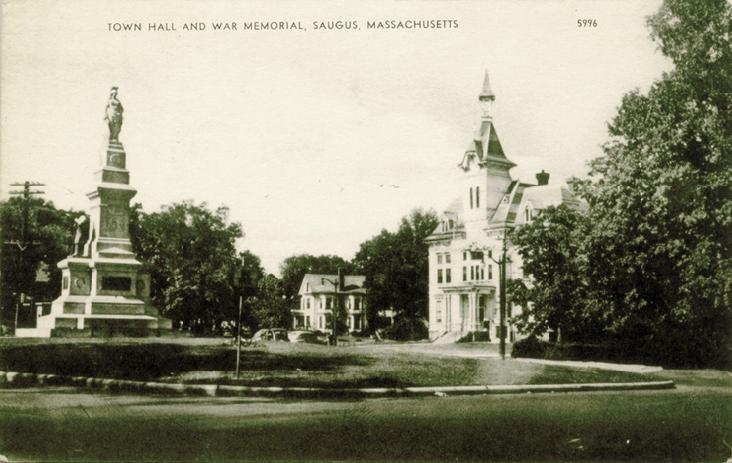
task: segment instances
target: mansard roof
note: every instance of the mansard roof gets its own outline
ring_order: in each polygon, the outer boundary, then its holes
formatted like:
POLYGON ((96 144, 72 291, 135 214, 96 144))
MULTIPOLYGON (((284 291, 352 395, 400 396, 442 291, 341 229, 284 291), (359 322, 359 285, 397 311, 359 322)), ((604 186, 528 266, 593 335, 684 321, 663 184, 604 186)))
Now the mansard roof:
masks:
POLYGON ((525 202, 530 205, 534 210, 540 210, 553 205, 565 204, 571 207, 582 208, 584 203, 574 194, 568 186, 564 185, 543 185, 539 186, 533 186, 525 192, 525 202))
MULTIPOLYGON (((318 293, 335 293, 334 285, 330 281, 337 281, 337 274, 306 274, 303 278, 299 291, 299 295, 318 293)), ((348 294, 360 294, 365 295, 366 291, 364 287, 365 279, 365 275, 345 275, 345 291, 340 290, 348 294)))
POLYGON ((483 121, 477 131, 474 142, 477 150, 482 160, 487 156, 491 156, 506 159, 506 157, 496 131, 495 126, 492 121, 483 121))
MULTIPOLYGON (((493 209, 492 215, 486 218, 486 229, 497 229, 523 222, 521 214, 522 209, 529 206, 536 211, 542 210, 549 206, 556 206, 563 204, 575 209, 584 209, 587 205, 574 194, 567 185, 543 185, 539 186, 514 180, 508 186, 501 200, 493 209)), ((443 216, 451 218, 456 222, 452 235, 442 229, 442 224, 439 224, 427 239, 428 242, 451 238, 454 232, 463 232, 462 221, 464 211, 461 196, 453 201, 445 211, 443 216)))
POLYGON ((477 130, 473 139, 468 146, 459 165, 463 170, 468 170, 470 162, 472 156, 476 156, 479 164, 483 164, 491 162, 501 164, 509 169, 517 164, 507 159, 496 131, 495 126, 491 120, 483 120, 480 126, 477 130))

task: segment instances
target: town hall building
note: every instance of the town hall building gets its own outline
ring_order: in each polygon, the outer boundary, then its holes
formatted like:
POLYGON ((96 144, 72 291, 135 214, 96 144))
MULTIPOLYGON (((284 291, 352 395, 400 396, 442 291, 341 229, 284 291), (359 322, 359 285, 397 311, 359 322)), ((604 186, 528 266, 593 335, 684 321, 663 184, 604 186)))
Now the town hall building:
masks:
MULTIPOLYGON (((549 174, 543 171, 536 175, 536 183, 526 183, 512 177, 509 172, 516 165, 505 155, 490 111, 495 98, 486 72, 479 100, 482 112, 479 127, 458 162, 462 178, 460 195, 450 204, 441 216, 441 222, 426 240, 429 246, 429 334, 432 341, 451 342, 478 334, 492 342, 499 342, 499 261, 503 251, 504 238, 509 261, 506 266, 506 279, 522 278, 521 258, 505 235, 513 228, 529 222, 549 206, 565 205, 578 209, 582 204, 566 185, 549 185, 549 174)), ((507 341, 512 343, 519 335, 510 320, 521 308, 507 304, 506 315, 507 341)))

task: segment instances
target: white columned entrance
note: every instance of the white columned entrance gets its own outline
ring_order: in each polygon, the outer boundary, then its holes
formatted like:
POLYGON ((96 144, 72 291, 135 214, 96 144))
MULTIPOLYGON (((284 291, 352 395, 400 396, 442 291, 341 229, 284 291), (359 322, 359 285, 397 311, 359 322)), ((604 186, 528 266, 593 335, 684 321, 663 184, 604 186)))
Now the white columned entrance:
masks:
POLYGON ((475 330, 476 321, 477 317, 476 302, 476 292, 471 290, 468 294, 468 318, 466 326, 466 331, 471 331, 475 330))

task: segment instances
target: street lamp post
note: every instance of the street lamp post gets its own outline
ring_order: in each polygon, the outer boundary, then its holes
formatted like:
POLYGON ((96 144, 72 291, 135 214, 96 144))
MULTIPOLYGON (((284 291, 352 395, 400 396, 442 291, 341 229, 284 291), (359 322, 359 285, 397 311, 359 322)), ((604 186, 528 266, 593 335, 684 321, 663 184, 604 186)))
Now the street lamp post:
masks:
POLYGON ((236 367, 236 379, 238 380, 240 376, 240 363, 241 341, 241 326, 243 297, 240 294, 239 299, 238 313, 237 330, 237 336, 236 367))
POLYGON ((340 294, 344 286, 344 277, 343 273, 342 268, 339 267, 337 271, 337 279, 333 280, 326 278, 321 278, 322 282, 326 281, 333 285, 335 289, 335 303, 333 308, 332 321, 333 339, 333 343, 336 347, 338 344, 338 334, 337 330, 338 316, 340 308, 340 303, 341 301, 340 294))
POLYGON ((491 257, 489 258, 498 264, 499 274, 499 351, 501 359, 505 361, 506 347, 506 315, 507 311, 506 290, 506 265, 509 260, 507 254, 507 229, 504 229, 502 244, 502 252, 500 260, 496 260, 491 257))

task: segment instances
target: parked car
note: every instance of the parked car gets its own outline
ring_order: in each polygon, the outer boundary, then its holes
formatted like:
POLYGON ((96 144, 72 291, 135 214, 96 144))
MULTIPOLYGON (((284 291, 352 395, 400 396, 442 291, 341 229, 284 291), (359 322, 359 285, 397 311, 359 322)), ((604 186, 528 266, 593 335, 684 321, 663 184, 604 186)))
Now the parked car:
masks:
POLYGON ((251 341, 280 341, 289 342, 287 330, 283 329, 275 328, 265 328, 258 331, 252 336, 251 341))
POLYGON ((290 342, 297 343, 315 343, 320 344, 324 343, 322 337, 318 332, 307 330, 288 331, 288 337, 290 342))

